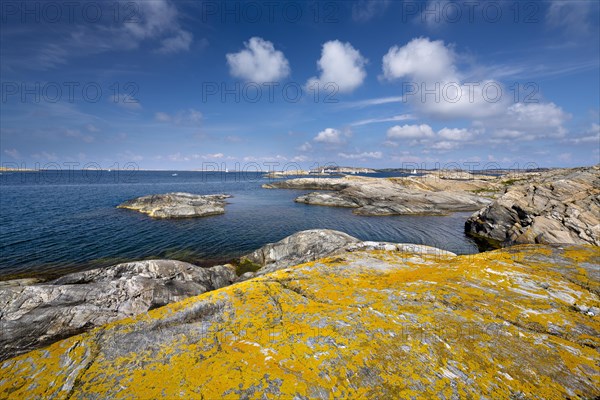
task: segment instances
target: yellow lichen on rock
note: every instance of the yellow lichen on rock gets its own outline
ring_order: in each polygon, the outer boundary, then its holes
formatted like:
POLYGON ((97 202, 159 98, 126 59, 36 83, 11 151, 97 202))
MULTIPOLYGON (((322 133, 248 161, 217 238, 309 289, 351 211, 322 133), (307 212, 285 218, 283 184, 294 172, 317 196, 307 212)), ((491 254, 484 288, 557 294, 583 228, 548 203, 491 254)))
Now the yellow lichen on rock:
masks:
POLYGON ((358 251, 289 268, 179 302, 127 320, 119 321, 1 363, 0 398, 162 398, 359 398, 549 398, 600 396, 600 372, 598 351, 600 344, 597 247, 585 246, 564 248, 530 245, 474 255, 451 257, 380 251, 358 251))

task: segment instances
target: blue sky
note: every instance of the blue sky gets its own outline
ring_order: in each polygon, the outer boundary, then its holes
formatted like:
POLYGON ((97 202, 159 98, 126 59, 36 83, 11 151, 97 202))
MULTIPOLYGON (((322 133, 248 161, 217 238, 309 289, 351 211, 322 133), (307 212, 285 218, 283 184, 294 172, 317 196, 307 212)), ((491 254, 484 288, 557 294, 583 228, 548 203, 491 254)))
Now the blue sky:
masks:
POLYGON ((100 2, 4 1, 1 6, 1 62, 0 159, 4 165, 90 167, 114 168, 131 162, 143 169, 199 169, 224 163, 230 169, 255 163, 264 169, 305 168, 326 164, 378 167, 418 166, 427 168, 454 163, 464 167, 578 166, 600 163, 600 58, 599 3, 595 1, 562 1, 546 2, 488 1, 484 2, 363 0, 354 2, 184 1, 157 0, 133 2, 100 2))

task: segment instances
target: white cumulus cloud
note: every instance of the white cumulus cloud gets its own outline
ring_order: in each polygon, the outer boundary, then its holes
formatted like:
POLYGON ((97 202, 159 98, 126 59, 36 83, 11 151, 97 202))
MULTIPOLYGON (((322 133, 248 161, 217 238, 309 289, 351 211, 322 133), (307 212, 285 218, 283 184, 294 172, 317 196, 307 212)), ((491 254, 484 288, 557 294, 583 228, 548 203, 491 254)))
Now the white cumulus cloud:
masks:
POLYGON ((393 46, 383 58, 383 67, 384 77, 391 80, 408 77, 413 77, 420 80, 429 81, 437 81, 441 80, 450 81, 458 81, 455 64, 455 54, 453 50, 445 45, 441 40, 432 41, 428 38, 421 37, 412 40, 403 47, 393 46))
POLYGON ((289 62, 281 51, 275 50, 274 44, 259 37, 253 37, 249 41, 244 43, 245 49, 235 53, 230 53, 226 55, 227 62, 229 66, 231 75, 248 81, 259 83, 272 82, 277 81, 286 77, 290 74, 289 62))
POLYGON ((444 128, 438 131, 438 136, 443 139, 447 140, 456 141, 464 141, 472 139, 475 135, 474 132, 467 129, 451 128, 444 128))
POLYGON ((343 43, 338 40, 334 40, 323 44, 321 56, 317 63, 318 67, 321 72, 320 76, 309 79, 307 86, 318 84, 320 88, 330 83, 335 84, 340 92, 345 93, 352 92, 362 84, 366 76, 364 67, 367 61, 350 43, 343 43))
POLYGON ((345 137, 349 135, 348 133, 345 133, 337 129, 331 128, 326 128, 326 129, 318 133, 316 137, 312 140, 319 143, 334 144, 341 144, 345 142, 345 137))
POLYGON ((391 140, 404 139, 420 139, 431 138, 435 136, 433 129, 429 125, 425 124, 419 125, 402 125, 404 126, 397 125, 390 128, 387 132, 387 138, 391 140))

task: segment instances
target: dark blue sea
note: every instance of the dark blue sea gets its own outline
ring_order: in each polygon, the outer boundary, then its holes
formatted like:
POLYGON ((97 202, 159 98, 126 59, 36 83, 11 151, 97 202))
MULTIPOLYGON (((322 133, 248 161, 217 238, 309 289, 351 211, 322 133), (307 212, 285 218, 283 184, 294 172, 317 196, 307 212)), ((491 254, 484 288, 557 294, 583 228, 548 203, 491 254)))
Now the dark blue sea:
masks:
MULTIPOLYGON (((51 276, 84 269, 106 266, 125 261, 154 258, 171 258, 203 265, 211 265, 238 257, 271 242, 277 241, 298 231, 316 228, 336 229, 365 240, 371 240, 425 244, 464 254, 478 252, 476 244, 464 234, 464 222, 471 213, 457 213, 446 217, 408 216, 367 217, 354 215, 350 209, 314 206, 294 203, 294 198, 307 191, 262 189, 261 185, 273 180, 263 177, 263 173, 251 172, 113 171, 64 171, 4 172, 0 175, 0 279, 32 275, 51 276), (133 211, 115 208, 123 201, 140 196, 168 192, 187 192, 199 194, 224 193, 233 195, 224 215, 195 219, 173 220, 154 220, 147 216, 133 211)), ((369 176, 401 176, 392 174, 372 174, 369 176)))

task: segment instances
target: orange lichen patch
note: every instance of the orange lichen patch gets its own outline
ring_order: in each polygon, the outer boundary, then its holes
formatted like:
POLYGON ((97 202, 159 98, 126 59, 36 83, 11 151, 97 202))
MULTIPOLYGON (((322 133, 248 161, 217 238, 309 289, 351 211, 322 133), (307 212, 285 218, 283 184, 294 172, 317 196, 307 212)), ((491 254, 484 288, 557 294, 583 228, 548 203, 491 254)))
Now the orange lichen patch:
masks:
POLYGON ((567 248, 562 252, 562 256, 577 263, 588 262, 597 264, 600 260, 600 248, 590 245, 584 245, 586 246, 571 247, 567 248))
POLYGON ((0 397, 14 398, 121 397, 152 398, 290 398, 297 397, 320 398, 507 398, 518 396, 529 398, 586 397, 600 396, 600 370, 597 350, 600 344, 600 317, 578 311, 573 304, 600 307, 599 296, 571 279, 578 268, 578 260, 593 260, 594 248, 577 248, 577 257, 555 248, 539 246, 523 246, 470 256, 444 257, 381 251, 353 252, 292 267, 179 302, 128 320, 120 321, 4 362, 0 382, 0 397))

